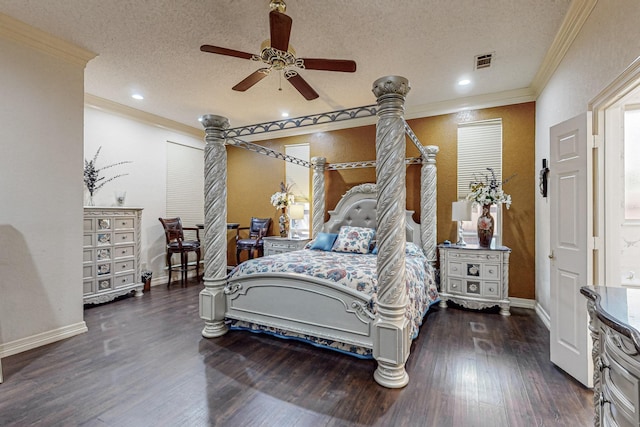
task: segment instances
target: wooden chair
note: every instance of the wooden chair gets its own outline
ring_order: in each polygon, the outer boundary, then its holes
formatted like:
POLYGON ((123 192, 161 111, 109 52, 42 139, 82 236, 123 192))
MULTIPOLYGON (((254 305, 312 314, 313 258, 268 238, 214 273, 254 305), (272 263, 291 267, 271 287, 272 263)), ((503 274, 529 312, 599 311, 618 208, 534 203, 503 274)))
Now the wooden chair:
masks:
POLYGON ((168 269, 168 281, 167 286, 171 286, 171 274, 174 270, 181 272, 181 283, 183 287, 186 283, 187 273, 189 269, 193 269, 193 267, 189 268, 188 263, 189 253, 193 251, 196 255, 196 263, 195 267, 196 273, 196 278, 199 278, 199 267, 201 256, 201 246, 198 227, 183 227, 180 217, 175 218, 158 218, 164 228, 166 240, 166 261, 168 269), (184 240, 184 230, 196 231, 196 240, 184 240), (176 266, 172 266, 172 256, 176 253, 180 255, 180 264, 176 266))
POLYGON ((240 262, 240 255, 242 251, 247 250, 248 252, 248 259, 252 259, 254 251, 258 251, 258 257, 263 256, 263 237, 267 236, 272 222, 272 218, 257 218, 253 217, 249 227, 239 227, 238 230, 249 230, 249 237, 244 239, 239 238, 239 233, 236 238, 236 258, 238 265, 240 262))

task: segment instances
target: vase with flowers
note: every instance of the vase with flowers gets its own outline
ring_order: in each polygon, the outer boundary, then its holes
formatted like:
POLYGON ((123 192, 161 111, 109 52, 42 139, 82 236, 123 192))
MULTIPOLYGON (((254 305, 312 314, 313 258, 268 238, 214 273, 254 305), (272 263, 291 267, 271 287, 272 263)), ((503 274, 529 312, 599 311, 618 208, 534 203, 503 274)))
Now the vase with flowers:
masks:
POLYGON ((107 183, 119 177, 127 175, 127 173, 119 174, 107 179, 105 176, 100 177, 100 172, 108 168, 127 163, 133 163, 130 161, 124 161, 115 163, 99 168, 96 167, 96 162, 99 154, 102 147, 99 147, 96 153, 91 161, 84 160, 84 183, 89 193, 89 199, 86 206, 94 206, 94 202, 93 198, 96 191, 103 187, 107 183))
POLYGON ((273 206, 281 210, 281 214, 279 218, 279 232, 281 237, 287 237, 289 233, 289 219, 287 209, 290 205, 294 203, 294 196, 291 190, 291 186, 281 182, 280 185, 280 191, 273 194, 270 200, 273 206))
POLYGON ((480 247, 490 247, 493 238, 495 223, 494 219, 490 212, 492 204, 504 204, 508 210, 511 204, 511 196, 503 192, 502 186, 509 180, 500 182, 495 175, 495 171, 491 168, 486 169, 490 172, 484 176, 484 179, 475 179, 470 184, 471 190, 466 199, 478 204, 482 207, 482 212, 478 219, 477 226, 477 230, 480 247))

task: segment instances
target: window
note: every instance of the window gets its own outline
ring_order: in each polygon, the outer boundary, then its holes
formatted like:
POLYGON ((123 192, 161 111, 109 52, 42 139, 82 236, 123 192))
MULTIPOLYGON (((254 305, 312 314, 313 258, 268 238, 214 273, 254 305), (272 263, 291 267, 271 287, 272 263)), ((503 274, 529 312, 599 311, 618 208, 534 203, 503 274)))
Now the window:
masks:
MULTIPOLYGON (((488 173, 487 168, 492 168, 498 180, 502 182, 502 119, 494 119, 490 120, 458 124, 458 135, 457 146, 458 150, 457 165, 457 194, 458 200, 464 199, 469 192, 471 182, 482 178, 488 173)), ((478 243, 476 225, 477 219, 481 212, 481 206, 475 206, 472 210, 472 220, 463 222, 463 235, 466 242, 474 244, 478 243)), ((495 224, 493 243, 498 246, 501 242, 501 206, 493 205, 491 209, 491 213, 495 220, 495 224)))
MULTIPOLYGON (((195 148, 175 143, 167 142, 167 151, 166 214, 168 218, 175 217, 180 217, 184 227, 190 227, 204 223, 204 154, 203 149, 195 148)), ((195 231, 192 236, 186 236, 187 240, 195 238, 195 231)))

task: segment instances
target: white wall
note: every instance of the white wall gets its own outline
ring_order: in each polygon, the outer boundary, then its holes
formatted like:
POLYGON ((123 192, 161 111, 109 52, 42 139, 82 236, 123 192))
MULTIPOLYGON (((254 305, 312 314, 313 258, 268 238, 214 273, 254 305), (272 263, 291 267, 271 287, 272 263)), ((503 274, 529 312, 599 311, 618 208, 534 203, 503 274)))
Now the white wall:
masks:
POLYGON ((5 356, 86 331, 83 319, 82 288, 82 195, 84 72, 86 60, 72 61, 50 52, 45 53, 31 46, 22 45, 0 35, 0 168, 0 356, 5 356))
MULTIPOLYGON (((549 127, 581 114, 586 114, 589 102, 640 55, 640 6, 637 0, 599 0, 579 34, 556 71, 537 100, 536 115, 536 161, 537 169, 541 168, 541 159, 550 157, 549 127)), ((536 299, 540 307, 548 316, 550 309, 550 266, 548 257, 550 246, 549 200, 537 195, 536 206, 536 299)))
POLYGON ((204 140, 140 121, 119 113, 114 113, 91 107, 85 107, 84 155, 87 160, 91 160, 99 147, 103 147, 96 162, 99 167, 122 161, 132 161, 132 163, 116 166, 103 171, 106 178, 122 173, 129 174, 109 182, 94 195, 95 206, 115 206, 114 190, 118 189, 126 190, 126 199, 125 206, 144 208, 142 216, 142 238, 141 259, 142 267, 152 271, 154 283, 165 275, 165 241, 163 229, 157 218, 166 216, 167 141, 178 143, 202 149, 204 145, 204 140))

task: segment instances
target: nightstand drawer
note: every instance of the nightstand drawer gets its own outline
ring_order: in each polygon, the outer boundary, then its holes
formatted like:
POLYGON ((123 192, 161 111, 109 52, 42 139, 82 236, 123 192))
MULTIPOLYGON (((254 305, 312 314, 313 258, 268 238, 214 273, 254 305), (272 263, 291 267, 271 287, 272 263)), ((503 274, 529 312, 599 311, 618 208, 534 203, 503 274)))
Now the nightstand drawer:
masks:
POLYGON ((463 266, 462 263, 456 262, 449 262, 448 267, 448 274, 455 277, 462 277, 464 274, 463 266))
POLYGON ((452 293, 462 293, 464 292, 463 285, 463 281, 460 279, 451 278, 448 283, 448 288, 447 290, 452 293))
POLYGON ((500 294, 500 286, 498 282, 485 282, 483 285, 483 295, 490 297, 498 297, 500 294))
POLYGON ((482 277, 485 279, 495 279, 495 280, 499 279, 500 275, 500 266, 497 264, 484 264, 482 267, 482 277))

